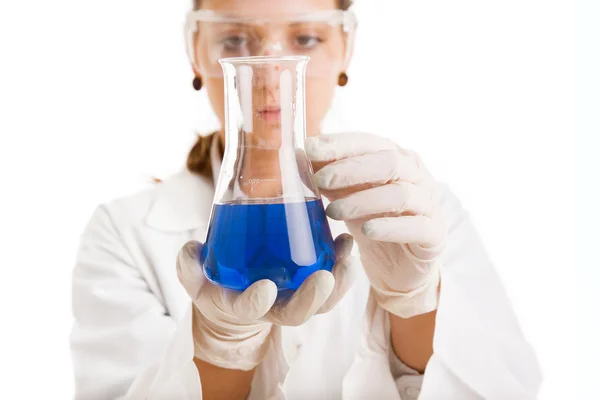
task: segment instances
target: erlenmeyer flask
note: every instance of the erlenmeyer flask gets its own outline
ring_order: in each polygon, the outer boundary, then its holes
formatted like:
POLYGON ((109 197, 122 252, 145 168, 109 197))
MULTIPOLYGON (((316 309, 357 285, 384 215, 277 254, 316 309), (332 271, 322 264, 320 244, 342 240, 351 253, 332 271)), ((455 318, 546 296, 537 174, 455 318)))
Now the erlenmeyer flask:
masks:
POLYGON ((320 196, 312 181, 313 172, 304 150, 305 126, 305 71, 309 57, 250 57, 221 59, 225 83, 226 147, 215 194, 209 229, 200 258, 205 274, 213 283, 233 290, 243 290, 258 280, 271 279, 280 290, 295 290, 313 272, 322 269, 331 271, 335 258, 333 241, 320 196))

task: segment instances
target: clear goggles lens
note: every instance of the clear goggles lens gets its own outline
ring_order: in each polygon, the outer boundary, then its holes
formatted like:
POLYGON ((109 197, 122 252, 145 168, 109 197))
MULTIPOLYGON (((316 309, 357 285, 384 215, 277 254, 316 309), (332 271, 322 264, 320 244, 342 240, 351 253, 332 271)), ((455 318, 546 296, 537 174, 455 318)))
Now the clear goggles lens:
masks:
POLYGON ((260 20, 226 16, 207 10, 190 11, 185 28, 188 54, 193 64, 204 74, 211 76, 222 76, 222 70, 218 60, 222 58, 257 56, 288 56, 301 55, 310 57, 307 69, 307 76, 326 76, 337 75, 345 68, 351 49, 356 23, 354 15, 351 11, 334 10, 290 17, 272 18, 260 20))

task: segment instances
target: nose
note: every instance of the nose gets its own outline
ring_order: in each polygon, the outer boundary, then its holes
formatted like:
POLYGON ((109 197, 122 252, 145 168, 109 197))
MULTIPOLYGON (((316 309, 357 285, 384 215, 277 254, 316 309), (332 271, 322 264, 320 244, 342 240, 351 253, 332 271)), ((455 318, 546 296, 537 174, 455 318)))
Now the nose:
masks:
POLYGON ((262 51, 262 55, 267 56, 273 56, 282 55, 283 50, 283 46, 280 40, 268 40, 270 41, 266 41, 263 47, 262 51))
MULTIPOLYGON (((275 63, 263 64, 258 72, 256 84, 259 88, 277 90, 279 85, 279 78, 282 69, 280 64, 275 63)), ((267 36, 263 38, 260 55, 265 56, 282 56, 284 47, 281 40, 281 35, 277 32, 270 32, 267 36)))
POLYGON ((279 87, 280 75, 282 70, 282 66, 277 62, 272 62, 263 64, 255 70, 255 88, 270 91, 277 90, 279 87))

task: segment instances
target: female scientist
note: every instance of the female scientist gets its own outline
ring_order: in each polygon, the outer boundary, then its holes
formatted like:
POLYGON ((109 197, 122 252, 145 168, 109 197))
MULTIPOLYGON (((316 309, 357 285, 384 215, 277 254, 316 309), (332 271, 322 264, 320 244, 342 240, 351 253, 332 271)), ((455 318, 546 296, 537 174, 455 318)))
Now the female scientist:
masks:
POLYGON ((347 133, 320 136, 320 125, 330 106, 335 86, 348 84, 347 70, 356 23, 348 1, 324 0, 197 0, 187 19, 188 44, 197 90, 206 90, 215 113, 224 125, 224 85, 218 58, 240 55, 310 55, 306 86, 307 154, 316 171, 314 180, 330 203, 327 208, 334 233, 337 258, 332 272, 318 271, 309 277, 287 302, 275 302, 278 288, 269 280, 258 281, 243 292, 229 291, 206 281, 196 258, 206 233, 222 153, 223 131, 199 138, 189 154, 186 171, 146 191, 99 206, 84 231, 72 280, 75 321, 71 339, 76 379, 76 397, 82 399, 354 399, 534 399, 541 381, 535 356, 522 335, 501 284, 468 217, 453 194, 431 176, 418 156, 375 134, 347 133), (354 245, 360 257, 350 255, 354 245))

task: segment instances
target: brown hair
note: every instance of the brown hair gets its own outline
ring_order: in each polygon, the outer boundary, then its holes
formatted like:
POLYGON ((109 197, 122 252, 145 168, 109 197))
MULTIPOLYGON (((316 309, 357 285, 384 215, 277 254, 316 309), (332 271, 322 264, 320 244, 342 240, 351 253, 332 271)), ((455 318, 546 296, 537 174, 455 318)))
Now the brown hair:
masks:
MULTIPOLYGON (((210 145, 213 139, 219 132, 215 132, 205 136, 198 135, 196 142, 193 146, 188 155, 186 166, 189 171, 198 174, 212 180, 212 169, 210 161, 210 145)), ((348 10, 352 4, 352 0, 337 0, 338 8, 342 10, 348 10)), ((201 7, 202 0, 193 0, 193 6, 194 10, 200 9, 201 7)), ((223 145, 220 143, 221 154, 223 154, 223 145)))

